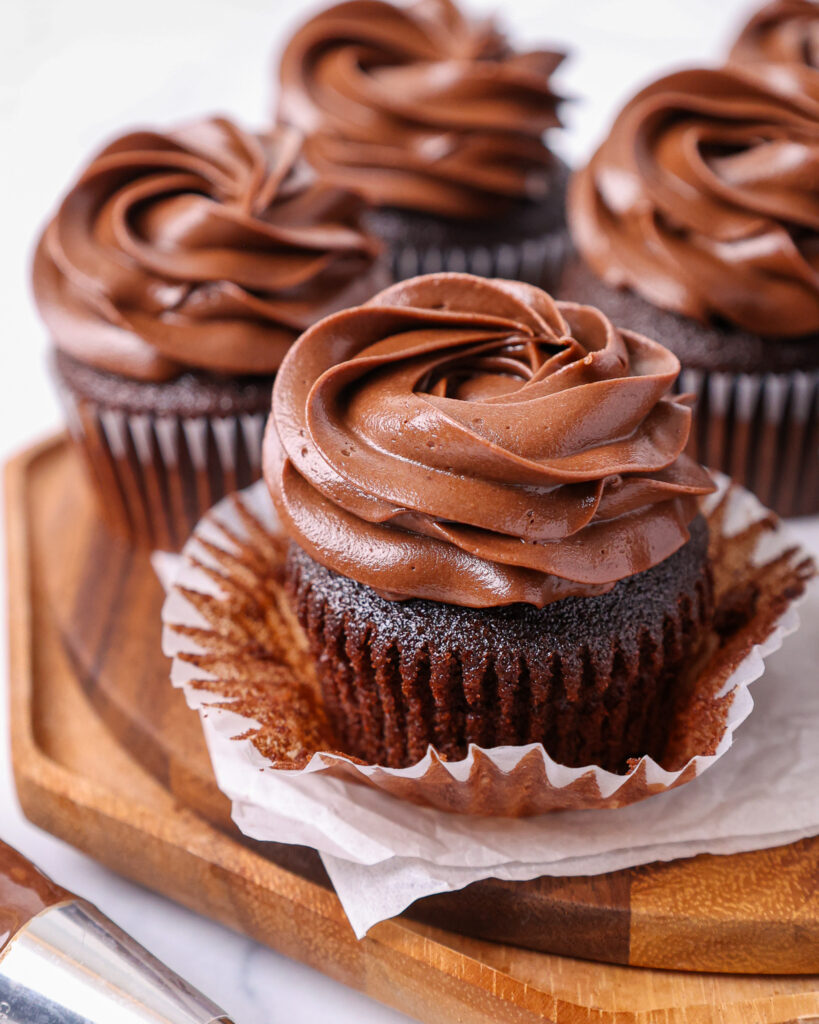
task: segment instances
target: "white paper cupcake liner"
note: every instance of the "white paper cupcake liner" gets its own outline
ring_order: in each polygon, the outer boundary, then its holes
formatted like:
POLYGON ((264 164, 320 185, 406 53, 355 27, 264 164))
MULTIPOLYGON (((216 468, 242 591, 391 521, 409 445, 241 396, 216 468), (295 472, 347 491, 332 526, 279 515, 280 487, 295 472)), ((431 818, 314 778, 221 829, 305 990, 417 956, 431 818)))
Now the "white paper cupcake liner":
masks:
POLYGON ((624 776, 591 765, 574 769, 555 762, 540 744, 484 749, 473 745, 463 760, 444 762, 431 747, 420 762, 403 770, 364 764, 334 749, 303 638, 273 574, 274 563, 283 559, 284 545, 265 484, 259 483, 220 503, 202 520, 184 550, 179 570, 163 609, 165 652, 173 658, 171 681, 183 689, 190 706, 200 710, 219 786, 247 815, 249 807, 275 807, 265 796, 266 788, 323 775, 342 785, 349 779, 413 802, 449 812, 522 816, 555 810, 620 807, 687 783, 707 770, 731 748, 734 732, 754 708, 748 685, 763 673, 765 659, 799 623, 793 605, 812 570, 812 563, 751 494, 722 480, 719 493, 704 502, 716 554, 715 575, 730 613, 730 601, 755 586, 759 591, 751 618, 732 629, 728 620, 700 671, 672 768, 645 756, 624 776))

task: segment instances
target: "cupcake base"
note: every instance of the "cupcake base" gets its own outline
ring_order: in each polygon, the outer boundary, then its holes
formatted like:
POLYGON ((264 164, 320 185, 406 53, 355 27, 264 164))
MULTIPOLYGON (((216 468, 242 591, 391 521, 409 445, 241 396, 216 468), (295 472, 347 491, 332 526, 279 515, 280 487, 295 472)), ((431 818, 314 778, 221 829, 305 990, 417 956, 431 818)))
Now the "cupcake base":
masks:
POLYGON ((365 214, 367 229, 386 243, 393 280, 401 280, 427 273, 442 272, 466 272, 482 276, 521 280, 549 289, 557 284, 568 244, 565 216, 565 194, 570 170, 563 162, 556 160, 547 197, 539 201, 516 202, 499 217, 477 221, 444 218, 397 208, 375 208, 365 214))
POLYGON ((132 541, 148 547, 178 550, 202 515, 220 498, 253 482, 261 476, 261 445, 265 421, 270 407, 273 377, 223 380, 203 374, 188 373, 169 382, 141 382, 98 371, 58 351, 54 353, 53 366, 70 433, 86 465, 108 527, 132 541))
POLYGON ((402 768, 421 759, 430 744, 447 759, 463 759, 471 742, 485 748, 541 742, 554 761, 573 767, 594 763, 614 772, 627 771, 629 758, 662 757, 682 685, 683 668, 692 661, 713 613, 707 526, 700 516, 692 524, 690 542, 657 567, 617 584, 609 594, 587 598, 568 598, 539 609, 524 604, 490 609, 471 609, 421 600, 392 602, 320 565, 293 545, 287 560, 287 586, 317 665, 325 706, 342 748, 370 763, 402 768))
POLYGON ((672 350, 684 366, 677 383, 677 391, 695 395, 694 420, 688 451, 698 461, 726 473, 753 492, 769 507, 785 517, 819 513, 819 335, 805 338, 765 338, 728 325, 704 325, 674 313, 658 309, 634 293, 604 285, 580 259, 574 256, 563 268, 558 294, 561 299, 596 305, 616 324, 653 337, 672 350))

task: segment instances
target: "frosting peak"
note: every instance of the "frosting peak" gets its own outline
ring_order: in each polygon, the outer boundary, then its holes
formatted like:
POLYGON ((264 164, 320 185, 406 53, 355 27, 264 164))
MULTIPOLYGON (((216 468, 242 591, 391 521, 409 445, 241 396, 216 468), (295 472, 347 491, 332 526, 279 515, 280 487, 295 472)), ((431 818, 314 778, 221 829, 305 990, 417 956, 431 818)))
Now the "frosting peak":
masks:
POLYGON ((687 525, 697 513, 696 496, 712 490, 709 475, 684 454, 692 416, 686 402, 669 394, 680 367, 675 357, 656 342, 614 327, 597 309, 553 300, 541 290, 522 283, 440 273, 396 284, 360 307, 331 316, 305 333, 286 357, 277 380, 265 444, 265 476, 287 531, 317 561, 392 598, 424 598, 476 607, 526 602, 539 606, 572 594, 597 594, 665 559, 687 540, 687 525))
POLYGON ((647 87, 626 105, 588 166, 574 176, 569 193, 569 221, 575 243, 596 273, 610 285, 631 288, 655 305, 703 321, 721 318, 755 333, 773 336, 803 336, 819 331, 819 76, 803 67, 759 64, 752 72, 737 68, 679 71, 647 87))
POLYGON ((740 34, 731 52, 730 59, 743 62, 767 62, 803 64, 819 71, 819 5, 813 0, 775 0, 760 9, 749 21, 740 34))
POLYGON ((34 261, 34 296, 56 344, 70 355, 99 369, 142 380, 164 380, 191 369, 228 374, 268 374, 276 370, 287 348, 302 330, 330 311, 367 298, 375 288, 366 280, 377 253, 373 242, 358 229, 359 199, 320 183, 300 157, 301 138, 291 129, 281 129, 268 137, 249 134, 225 119, 215 117, 168 132, 136 131, 115 140, 93 159, 62 203, 40 240, 34 261))
POLYGON ((306 132, 305 154, 329 181, 361 192, 374 205, 401 207, 446 216, 468 218, 497 214, 503 202, 544 196, 553 159, 542 138, 545 131, 559 124, 556 112, 558 100, 548 81, 563 55, 551 52, 515 53, 490 21, 468 21, 450 0, 429 0, 400 8, 382 0, 349 0, 320 13, 298 30, 287 46, 281 60, 279 118, 306 132))

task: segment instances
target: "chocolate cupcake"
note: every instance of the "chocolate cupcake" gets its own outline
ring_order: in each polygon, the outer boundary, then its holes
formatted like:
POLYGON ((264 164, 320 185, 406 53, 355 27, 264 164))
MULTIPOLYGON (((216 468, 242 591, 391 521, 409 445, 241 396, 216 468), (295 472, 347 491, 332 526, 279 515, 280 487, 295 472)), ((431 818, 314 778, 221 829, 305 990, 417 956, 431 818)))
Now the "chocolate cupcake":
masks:
POLYGON ((596 764, 621 772, 633 756, 661 757, 686 664, 693 660, 713 609, 706 528, 697 497, 714 489, 707 474, 684 453, 691 416, 689 405, 670 394, 680 364, 657 342, 615 327, 594 308, 553 300, 543 291, 522 283, 440 273, 394 285, 360 307, 331 316, 305 333, 286 356, 276 383, 264 450, 264 473, 291 548, 287 570, 290 593, 315 657, 326 706, 343 748, 369 762, 401 767, 416 762, 431 745, 448 758, 462 758, 470 744, 493 746, 542 742, 551 756, 568 765, 596 764))
POLYGON ((580 257, 566 264, 559 294, 596 305, 617 323, 660 339, 679 356, 683 369, 679 386, 697 397, 691 453, 700 461, 728 473, 784 516, 819 512, 819 96, 819 74, 798 65, 759 64, 752 69, 692 70, 675 73, 647 87, 626 105, 588 166, 574 175, 569 192, 569 226, 580 257))
POLYGON ((300 137, 289 128, 264 136, 249 134, 224 119, 209 119, 168 132, 135 131, 112 142, 93 159, 64 200, 38 243, 33 270, 35 299, 55 345, 54 367, 72 435, 84 456, 109 524, 138 541, 160 547, 180 547, 200 515, 224 494, 249 483, 260 475, 261 441, 275 373, 288 347, 303 330, 330 311, 364 300, 385 283, 376 259, 377 245, 359 227, 360 199, 320 182, 300 156, 300 137))
POLYGON ((730 60, 742 63, 767 62, 793 64, 801 64, 819 71, 819 5, 813 0, 776 0, 764 6, 752 16, 739 35, 731 51, 730 60))
POLYGON ((490 21, 468 21, 450 0, 427 0, 402 8, 380 0, 350 0, 318 14, 297 31, 282 54, 278 118, 305 131, 305 155, 328 182, 360 192, 372 207, 366 222, 389 247, 396 279, 447 269, 551 284, 566 249, 564 202, 567 168, 546 146, 545 133, 558 126, 558 98, 550 78, 564 55, 551 51, 516 53, 490 21))

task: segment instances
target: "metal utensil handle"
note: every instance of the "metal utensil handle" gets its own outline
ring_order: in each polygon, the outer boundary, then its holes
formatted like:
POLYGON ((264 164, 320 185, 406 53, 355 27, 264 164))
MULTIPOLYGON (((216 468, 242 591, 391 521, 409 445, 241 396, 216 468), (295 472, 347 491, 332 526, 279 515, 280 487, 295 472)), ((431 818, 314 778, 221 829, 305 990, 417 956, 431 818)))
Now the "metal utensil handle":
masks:
POLYGON ((29 921, 7 945, 0 956, 0 1020, 9 1024, 218 1024, 231 1024, 224 1011, 184 981, 92 906, 79 899, 52 906, 29 921))

